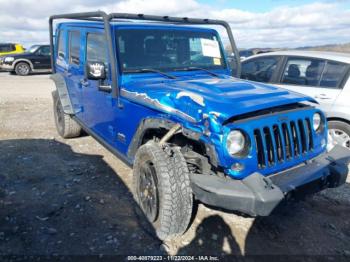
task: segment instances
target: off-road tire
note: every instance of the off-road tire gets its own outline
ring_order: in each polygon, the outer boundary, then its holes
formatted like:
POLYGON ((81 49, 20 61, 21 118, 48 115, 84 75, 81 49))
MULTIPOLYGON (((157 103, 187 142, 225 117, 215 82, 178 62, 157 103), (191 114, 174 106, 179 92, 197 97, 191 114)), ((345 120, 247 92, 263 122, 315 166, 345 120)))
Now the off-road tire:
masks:
POLYGON ((26 76, 30 74, 31 70, 30 65, 28 63, 24 62, 18 62, 15 66, 15 73, 20 76, 26 76))
POLYGON ((193 201, 192 191, 190 186, 189 173, 185 160, 178 147, 173 147, 161 148, 159 144, 154 141, 149 141, 138 149, 135 159, 133 171, 133 183, 135 199, 143 210, 145 212, 141 205, 140 192, 139 193, 141 168, 148 163, 152 163, 156 174, 157 181, 158 209, 157 216, 154 221, 150 221, 154 228, 159 239, 164 240, 169 240, 181 235, 186 231, 192 215, 193 201))
POLYGON ((335 129, 339 130, 345 133, 350 137, 350 125, 346 123, 341 121, 331 120, 329 121, 328 122, 328 130, 335 129))
POLYGON ((64 138, 74 138, 80 136, 82 129, 74 119, 69 115, 64 113, 63 108, 61 102, 59 98, 54 99, 54 116, 56 128, 59 135, 64 138))

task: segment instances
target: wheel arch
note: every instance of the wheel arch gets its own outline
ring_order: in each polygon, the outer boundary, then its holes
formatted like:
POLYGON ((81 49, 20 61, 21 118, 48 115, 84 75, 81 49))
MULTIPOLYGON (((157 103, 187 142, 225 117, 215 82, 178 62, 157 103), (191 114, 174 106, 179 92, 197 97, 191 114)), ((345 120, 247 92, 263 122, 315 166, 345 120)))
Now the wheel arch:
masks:
POLYGON ((338 117, 329 117, 328 116, 327 121, 338 121, 343 122, 349 125, 350 125, 350 121, 344 118, 338 117))
POLYGON ((20 59, 16 59, 14 62, 13 70, 14 68, 14 71, 18 63, 23 62, 28 64, 30 68, 30 69, 32 72, 34 68, 32 63, 31 61, 27 59, 22 58, 20 59))
MULTIPOLYGON (((137 150, 141 145, 154 138, 161 139, 176 123, 170 120, 161 118, 146 118, 141 121, 137 130, 130 144, 127 155, 130 159, 134 159, 137 150)), ((181 147, 188 145, 192 146, 194 151, 202 155, 207 155, 210 161, 214 166, 218 166, 218 158, 214 147, 206 144, 199 139, 202 134, 183 127, 182 126, 182 130, 171 138, 169 142, 177 145, 181 147)))

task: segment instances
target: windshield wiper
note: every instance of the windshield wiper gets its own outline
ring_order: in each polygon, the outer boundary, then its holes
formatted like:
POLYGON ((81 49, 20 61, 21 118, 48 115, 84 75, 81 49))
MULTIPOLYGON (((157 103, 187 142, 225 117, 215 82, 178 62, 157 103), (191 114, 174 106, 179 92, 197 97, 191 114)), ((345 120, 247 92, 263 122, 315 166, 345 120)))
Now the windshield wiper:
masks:
POLYGON ((170 79, 176 79, 177 77, 166 73, 155 69, 145 68, 143 69, 134 69, 124 70, 125 73, 145 73, 150 72, 157 73, 170 79))
POLYGON ((186 68, 176 69, 174 70, 177 71, 194 71, 198 70, 206 72, 211 75, 217 77, 219 77, 219 74, 217 74, 206 69, 198 67, 184 67, 186 68))

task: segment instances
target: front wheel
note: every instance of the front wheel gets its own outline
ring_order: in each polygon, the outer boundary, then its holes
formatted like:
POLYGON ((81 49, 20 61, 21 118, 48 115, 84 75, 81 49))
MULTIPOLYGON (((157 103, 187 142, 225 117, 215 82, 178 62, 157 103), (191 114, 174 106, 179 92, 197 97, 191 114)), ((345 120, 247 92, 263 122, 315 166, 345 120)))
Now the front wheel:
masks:
POLYGON ((183 234, 186 230, 191 219, 193 202, 192 191, 190 186, 189 173, 186 163, 179 149, 180 148, 168 148, 167 152, 154 141, 150 141, 140 147, 136 154, 133 172, 135 198, 147 218, 152 224, 155 229, 157 236, 162 240, 168 240, 183 234))
POLYGON ((29 75, 30 71, 30 67, 28 63, 24 62, 20 62, 16 64, 15 68, 15 72, 16 74, 21 76, 25 76, 29 75))
POLYGON ((334 146, 335 145, 340 145, 342 146, 350 149, 350 125, 344 122, 338 121, 329 121, 328 123, 329 131, 329 135, 334 146))

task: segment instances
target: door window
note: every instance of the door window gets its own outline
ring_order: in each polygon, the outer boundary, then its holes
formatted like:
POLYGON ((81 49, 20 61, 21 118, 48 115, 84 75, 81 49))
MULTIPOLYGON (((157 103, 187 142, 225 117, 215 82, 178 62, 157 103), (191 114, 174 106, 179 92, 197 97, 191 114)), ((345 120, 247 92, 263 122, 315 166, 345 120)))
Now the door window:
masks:
POLYGON ((79 65, 80 63, 80 32, 76 31, 70 31, 69 34, 69 63, 79 65))
POLYGON ((65 57, 65 52, 64 31, 60 30, 58 34, 58 44, 57 51, 58 57, 64 59, 65 57))
POLYGON ((41 47, 38 51, 38 54, 45 56, 49 56, 50 54, 50 47, 48 46, 43 46, 45 47, 41 47))
POLYGON ((282 83, 295 85, 318 86, 320 82, 326 61, 322 60, 309 58, 289 58, 283 74, 282 83))
POLYGON ((278 57, 260 57, 262 58, 258 58, 244 62, 242 64, 242 72, 241 77, 244 79, 261 82, 270 82, 272 79, 272 77, 277 68, 277 65, 279 61, 278 57))
POLYGON ((107 53, 107 49, 105 37, 103 34, 93 33, 89 33, 87 36, 87 46, 86 50, 87 50, 86 60, 90 62, 102 62, 107 63, 108 61, 107 53))
POLYGON ((289 58, 283 75, 282 83, 288 84, 308 86, 318 87, 333 88, 340 88, 342 82, 348 69, 347 65, 342 63, 317 59, 309 58, 289 58))
POLYGON ((0 44, 0 52, 11 52, 16 50, 15 45, 11 44, 0 44))

